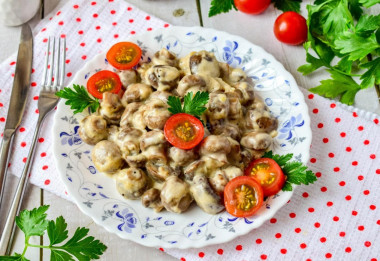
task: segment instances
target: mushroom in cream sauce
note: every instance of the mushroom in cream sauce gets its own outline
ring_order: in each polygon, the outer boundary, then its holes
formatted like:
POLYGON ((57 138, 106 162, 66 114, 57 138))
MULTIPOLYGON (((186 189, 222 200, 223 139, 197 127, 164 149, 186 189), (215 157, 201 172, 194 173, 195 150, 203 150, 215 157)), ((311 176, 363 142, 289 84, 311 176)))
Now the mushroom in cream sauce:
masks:
POLYGON ((227 63, 219 63, 214 54, 206 51, 192 52, 185 57, 179 58, 165 48, 153 54, 151 62, 142 63, 136 70, 128 70, 119 72, 122 83, 126 89, 121 99, 116 94, 104 93, 100 108, 96 114, 85 117, 80 124, 79 135, 84 142, 95 146, 92 151, 92 160, 99 171, 111 174, 116 181, 116 188, 122 196, 128 199, 141 198, 141 203, 146 207, 159 211, 163 209, 176 213, 181 213, 187 210, 193 201, 206 213, 215 214, 225 209, 220 199, 226 185, 233 178, 243 175, 243 171, 250 161, 260 157, 272 144, 278 123, 276 118, 272 116, 264 102, 255 96, 252 82, 242 69, 230 67, 227 63), (163 131, 165 123, 173 115, 169 112, 168 97, 177 95, 182 101, 184 96, 191 92, 195 95, 198 91, 209 91, 209 98, 205 113, 200 117, 205 124, 203 141, 193 149, 185 150, 173 146, 167 142, 163 131))

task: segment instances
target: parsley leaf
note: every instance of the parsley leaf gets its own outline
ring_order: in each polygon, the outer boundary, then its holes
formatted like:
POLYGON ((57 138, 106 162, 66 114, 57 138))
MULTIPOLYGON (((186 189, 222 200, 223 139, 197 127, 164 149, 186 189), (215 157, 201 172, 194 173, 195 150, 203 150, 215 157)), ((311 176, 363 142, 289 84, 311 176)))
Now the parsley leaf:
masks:
POLYGON ((209 97, 209 93, 207 92, 202 92, 198 91, 194 96, 192 92, 187 93, 184 98, 183 108, 179 97, 169 96, 168 99, 167 103, 170 107, 167 109, 173 114, 182 113, 186 113, 194 116, 198 118, 200 118, 203 113, 204 113, 206 109, 205 105, 208 103, 209 97))
POLYGON ((351 77, 345 75, 340 73, 333 70, 326 70, 330 72, 332 79, 322 80, 320 86, 315 87, 308 90, 312 92, 328 98, 335 98, 339 96, 341 102, 349 105, 353 104, 354 98, 356 94, 361 88, 351 77))
POLYGON ((64 89, 57 92, 56 95, 57 96, 67 100, 65 103, 66 105, 70 105, 70 109, 74 110, 74 114, 82 112, 85 108, 90 107, 91 112, 96 112, 100 104, 98 99, 96 98, 91 98, 88 93, 85 87, 74 84, 73 89, 68 87, 65 87, 64 89))
POLYGON ((361 84, 362 88, 365 88, 373 86, 375 84, 380 84, 380 57, 379 57, 374 60, 361 65, 362 68, 368 68, 367 72, 364 73, 361 77, 363 80, 361 84))
POLYGON ((59 249, 66 251, 71 254, 75 256, 79 260, 84 260, 99 259, 99 256, 108 248, 98 240, 96 240, 91 236, 86 237, 89 231, 89 229, 82 227, 81 228, 77 228, 72 238, 63 245, 58 247, 56 246, 54 250, 59 249))
POLYGON ((303 0, 273 0, 270 2, 274 3, 274 7, 284 12, 289 11, 293 11, 299 13, 300 11, 300 5, 302 1, 303 0))
POLYGON ((49 207, 50 206, 41 206, 30 211, 26 210, 21 211, 19 215, 19 216, 16 217, 16 223, 19 228, 23 231, 26 237, 35 236, 40 236, 44 235, 44 231, 46 230, 48 225, 48 221, 46 220, 47 214, 45 213, 49 207))
POLYGON ((262 158, 270 158, 277 162, 282 169, 284 174, 287 178, 285 183, 282 189, 284 191, 293 191, 292 184, 300 185, 301 184, 308 185, 314 183, 317 179, 314 173, 306 166, 301 162, 296 161, 292 161, 293 154, 289 154, 283 155, 274 154, 270 151, 264 154, 262 158))
POLYGON ((362 15, 358 21, 355 27, 355 29, 356 33, 367 32, 369 31, 372 32, 378 29, 380 25, 380 15, 375 16, 373 15, 362 15))
POLYGON ((352 32, 346 32, 342 33, 341 37, 334 41, 335 47, 340 50, 340 54, 349 54, 349 60, 359 60, 363 58, 368 54, 380 47, 376 40, 375 34, 373 34, 369 37, 363 37, 356 34, 352 32))
POLYGON ((208 17, 211 17, 221 13, 226 13, 233 9, 237 10, 237 9, 234 3, 234 0, 212 0, 211 2, 211 6, 209 10, 208 17))
POLYGON ((368 8, 376 4, 379 4, 380 2, 380 0, 359 0, 360 3, 363 4, 364 7, 368 8))
POLYGON ((9 260, 30 261, 25 257, 25 253, 28 247, 33 247, 49 249, 51 250, 51 255, 50 260, 55 261, 73 261, 75 260, 86 261, 99 258, 107 248, 103 243, 91 236, 88 236, 89 229, 83 227, 77 228, 73 236, 64 244, 60 246, 56 245, 65 241, 68 237, 67 223, 62 216, 58 217, 55 221, 51 220, 46 220, 47 215, 46 212, 49 207, 48 204, 32 210, 23 210, 16 219, 16 224, 25 233, 25 247, 22 254, 14 253, 14 256, 0 256, 0 261, 9 260), (28 243, 31 236, 42 236, 46 230, 50 241, 49 246, 42 246, 28 243))
POLYGON ((50 246, 61 243, 62 242, 69 237, 68 236, 67 224, 62 216, 61 216, 57 218, 55 222, 53 220, 49 221, 47 229, 48 236, 50 241, 50 246))

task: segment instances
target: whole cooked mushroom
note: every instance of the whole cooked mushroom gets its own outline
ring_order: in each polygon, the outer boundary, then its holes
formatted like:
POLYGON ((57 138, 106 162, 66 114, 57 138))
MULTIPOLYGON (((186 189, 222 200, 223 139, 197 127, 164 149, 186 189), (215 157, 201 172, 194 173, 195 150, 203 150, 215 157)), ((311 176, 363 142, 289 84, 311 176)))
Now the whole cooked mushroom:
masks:
POLYGON ((101 116, 92 114, 87 116, 81 120, 80 125, 79 132, 78 130, 79 135, 83 142, 87 143, 88 144, 93 145, 97 143, 102 140, 107 139, 108 135, 107 127, 107 123, 105 119, 101 116))
POLYGON ((129 85, 135 83, 137 80, 136 71, 132 69, 128 70, 122 70, 118 72, 118 74, 120 78, 121 84, 122 82, 123 87, 127 88, 129 85))
POLYGON ((246 148, 254 150, 264 150, 268 149, 271 145, 273 140, 271 136, 269 134, 260 132, 250 132, 245 134, 242 138, 240 142, 240 144, 246 148))
POLYGON ((116 187, 118 191, 124 198, 129 199, 138 199, 145 192, 149 185, 147 176, 143 170, 138 168, 125 168, 127 169, 122 169, 117 172, 115 176, 116 176, 116 187))
POLYGON ((180 77, 180 73, 177 68, 171 66, 163 65, 154 65, 146 71, 145 76, 145 82, 149 83, 152 87, 160 91, 172 90, 173 88, 177 86, 180 77))
POLYGON ((189 92, 193 92, 193 94, 194 94, 199 91, 205 91, 207 86, 205 79, 200 75, 186 75, 179 81, 178 86, 176 90, 177 92, 180 96, 184 96, 189 92))
POLYGON ((193 200, 193 199, 190 193, 190 188, 189 184, 179 178, 175 176, 170 176, 165 182, 161 191, 161 200, 164 206, 168 211, 176 213, 181 213, 187 210, 193 200))
POLYGON ((152 88, 149 85, 141 83, 134 83, 129 85, 124 94, 121 100, 122 104, 125 106, 130 103, 135 102, 141 102, 147 99, 148 99, 152 92, 152 88))
POLYGON ((152 63, 155 65, 166 65, 174 67, 176 67, 178 66, 178 62, 177 57, 173 53, 169 51, 165 48, 160 49, 162 50, 156 52, 153 57, 152 59, 152 63))
POLYGON ((142 202, 143 206, 148 208, 152 208, 156 211, 154 212, 160 212, 164 207, 161 201, 160 192, 161 191, 155 188, 151 188, 144 192, 144 193, 141 197, 142 202))
POLYGON ((119 124, 122 115, 124 111, 124 107, 122 104, 118 95, 113 93, 108 92, 104 92, 106 93, 103 93, 103 98, 101 104, 100 102, 100 107, 99 111, 100 113, 109 124, 119 124))
POLYGON ((196 175, 193 180, 192 185, 191 183, 190 190, 191 194, 199 207, 204 211, 209 214, 216 214, 224 210, 224 206, 221 202, 220 196, 214 192, 209 183, 206 177, 202 175, 196 175))
POLYGON ((91 154, 93 163, 98 171, 107 173, 111 174, 117 171, 123 166, 124 162, 119 148, 113 141, 103 140, 96 144, 92 150, 91 154))

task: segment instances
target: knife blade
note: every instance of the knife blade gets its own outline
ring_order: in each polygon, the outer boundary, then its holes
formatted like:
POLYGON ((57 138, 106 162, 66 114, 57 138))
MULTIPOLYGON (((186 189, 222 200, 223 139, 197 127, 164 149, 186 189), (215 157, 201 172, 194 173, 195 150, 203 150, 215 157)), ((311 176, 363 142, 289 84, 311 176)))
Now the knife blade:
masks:
POLYGON ((0 148, 0 209, 1 206, 9 160, 9 152, 13 142, 15 132, 19 126, 23 115, 27 98, 28 92, 30 88, 30 77, 32 69, 33 47, 33 35, 30 26, 25 23, 22 27, 15 72, 12 91, 3 135, 3 139, 0 148))

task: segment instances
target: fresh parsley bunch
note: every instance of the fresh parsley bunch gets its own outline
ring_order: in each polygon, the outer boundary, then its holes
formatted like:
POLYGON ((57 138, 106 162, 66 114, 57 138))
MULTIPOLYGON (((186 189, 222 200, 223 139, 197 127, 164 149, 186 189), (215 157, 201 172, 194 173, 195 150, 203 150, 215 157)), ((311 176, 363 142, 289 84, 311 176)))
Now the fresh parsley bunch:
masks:
POLYGON ((96 111, 100 105, 99 100, 96 98, 91 98, 88 93, 85 87, 74 84, 73 83, 73 88, 66 87, 62 90, 56 92, 56 96, 60 97, 66 100, 65 104, 70 106, 70 109, 74 110, 74 114, 82 112, 82 111, 88 107, 89 107, 92 113, 96 112, 96 111))
MULTIPOLYGON (((211 6, 209 11, 208 16, 211 17, 221 13, 226 13, 233 9, 237 10, 237 9, 234 3, 234 0, 212 0, 211 2, 211 6)), ((282 11, 294 11, 298 13, 300 12, 300 5, 302 1, 303 0, 271 0, 271 1, 274 5, 274 7, 282 11)))
POLYGON ((380 98, 380 93, 378 85, 380 84, 380 15, 369 15, 363 13, 363 8, 368 8, 380 3, 380 0, 316 0, 313 5, 307 5, 308 15, 307 23, 308 25, 308 41, 303 45, 307 53, 306 58, 307 64, 301 66, 297 70, 306 75, 320 68, 326 68, 332 79, 322 80, 320 85, 314 88, 310 89, 310 91, 329 98, 333 98, 340 97, 341 102, 349 105, 353 104, 355 96, 359 90, 371 87, 376 86, 380 98))
POLYGON ((33 247, 49 249, 51 250, 50 261, 71 261, 76 259, 82 261, 87 261, 99 258, 107 248, 103 243, 91 236, 88 236, 89 229, 82 227, 77 228, 74 234, 66 243, 62 244, 68 237, 67 224, 62 216, 58 217, 55 221, 46 219, 47 215, 46 212, 50 206, 46 205, 30 210, 23 210, 16 218, 16 223, 17 225, 25 235, 25 246, 23 252, 20 254, 16 253, 12 256, 0 256, 0 260, 12 260, 29 261, 25 256, 28 247, 33 247), (29 240, 31 236, 43 236, 46 230, 47 232, 50 243, 46 246, 29 244, 29 240))
POLYGON ((200 120, 204 124, 200 117, 201 117, 204 112, 208 109, 204 106, 208 103, 209 99, 209 93, 207 92, 202 92, 198 91, 194 96, 192 92, 187 93, 184 97, 184 102, 182 107, 181 99, 179 97, 173 96, 169 96, 168 99, 167 103, 169 106, 168 110, 173 114, 182 113, 186 113, 192 115, 200 120))
POLYGON ((274 160, 281 168, 283 172, 286 177, 286 181, 282 189, 284 191, 293 191, 292 184, 300 185, 301 184, 308 185, 314 183, 317 179, 314 173, 306 166, 302 163, 298 161, 292 161, 293 154, 290 153, 285 155, 281 155, 275 154, 271 151, 265 153, 262 157, 265 158, 270 158, 274 160))

